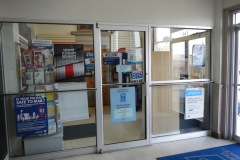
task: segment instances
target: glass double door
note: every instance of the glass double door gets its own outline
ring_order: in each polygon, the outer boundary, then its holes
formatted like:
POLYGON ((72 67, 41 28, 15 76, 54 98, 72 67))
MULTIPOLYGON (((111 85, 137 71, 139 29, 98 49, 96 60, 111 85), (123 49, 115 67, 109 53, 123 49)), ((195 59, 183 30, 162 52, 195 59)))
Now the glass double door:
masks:
POLYGON ((99 87, 97 95, 97 101, 99 105, 97 108, 97 113, 101 113, 97 119, 98 127, 98 135, 100 138, 98 141, 98 147, 99 151, 111 150, 146 144, 146 103, 145 92, 146 70, 146 40, 145 42, 147 28, 129 27, 120 27, 103 25, 99 25, 98 32, 95 37, 99 36, 100 44, 98 49, 100 53, 96 59, 100 59, 99 63, 96 61, 96 72, 99 71, 101 75, 96 75, 98 80, 97 85, 99 87))
POLYGON ((148 27, 134 27, 128 26, 122 27, 118 27, 99 25, 98 29, 94 24, 76 24, 70 25, 14 23, 4 23, 4 30, 0 30, 2 42, 0 48, 1 50, 4 69, 4 77, 2 77, 5 90, 4 94, 8 139, 9 157, 12 158, 33 156, 32 159, 38 159, 40 154, 42 159, 55 158, 61 158, 61 156, 91 153, 147 145, 146 113, 145 82, 147 78, 146 69, 146 52, 148 48, 146 40, 148 27), (16 105, 18 100, 37 99, 43 98, 43 106, 36 107, 41 104, 30 104, 16 105), (62 36, 63 31, 71 32, 71 35, 62 36), (21 36, 22 31, 27 31, 26 35, 21 36), (60 155, 58 151, 64 151, 60 155))

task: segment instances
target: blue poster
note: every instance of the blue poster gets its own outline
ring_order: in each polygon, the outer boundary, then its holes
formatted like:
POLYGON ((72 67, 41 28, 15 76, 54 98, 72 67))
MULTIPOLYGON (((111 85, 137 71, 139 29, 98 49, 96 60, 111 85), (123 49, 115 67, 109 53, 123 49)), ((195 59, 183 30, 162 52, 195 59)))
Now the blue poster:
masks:
POLYGON ((121 88, 111 88, 110 90, 110 94, 111 112, 111 117, 112 123, 123 123, 125 122, 136 121, 136 108, 135 87, 125 87, 121 88))
POLYGON ((104 64, 111 65, 116 65, 120 64, 120 59, 121 53, 104 53, 103 58, 104 64))
POLYGON ((14 100, 15 113, 16 121, 16 132, 17 136, 21 136, 40 135, 47 135, 48 133, 48 127, 47 108, 47 102, 46 97, 38 96, 28 96, 24 97, 15 97, 14 100))
POLYGON ((132 81, 137 80, 143 79, 143 72, 141 71, 132 71, 132 75, 131 73, 132 77, 132 81))

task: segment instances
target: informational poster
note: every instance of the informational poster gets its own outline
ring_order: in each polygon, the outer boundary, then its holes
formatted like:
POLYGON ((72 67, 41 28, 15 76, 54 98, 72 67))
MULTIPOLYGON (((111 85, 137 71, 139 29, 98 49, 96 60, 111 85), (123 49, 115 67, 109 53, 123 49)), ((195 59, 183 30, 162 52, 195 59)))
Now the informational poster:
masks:
MULTIPOLYGON (((58 93, 60 108, 61 121, 64 122, 75 121, 77 120, 88 119, 89 117, 88 98, 87 91, 81 91, 77 92, 64 92, 58 93)), ((58 90, 63 91, 74 90, 78 90, 76 89, 82 90, 87 89, 87 83, 85 82, 76 82, 72 83, 59 83, 57 86, 58 90)))
POLYGON ((116 65, 120 64, 120 61, 121 53, 104 53, 103 55, 103 59, 105 66, 106 64, 109 65, 116 65))
POLYGON ((121 73, 124 72, 131 72, 131 65, 116 65, 116 71, 121 73))
POLYGON ((110 90, 110 94, 111 112, 111 117, 112 123, 121 123, 133 121, 136 121, 136 104, 135 91, 135 87, 124 87, 122 88, 111 88, 110 90))
POLYGON ((190 119, 203 118, 204 116, 204 88, 187 88, 185 91, 185 119, 190 119))
POLYGON ((129 48, 125 51, 128 53, 128 64, 142 64, 143 62, 143 57, 142 48, 129 48))
POLYGON ((84 56, 83 45, 81 44, 54 44, 54 65, 56 69, 56 82, 76 82, 83 81, 85 74, 85 61, 84 56))
POLYGON ((93 76, 94 74, 94 53, 92 52, 87 52, 84 54, 85 64, 85 76, 93 76))
POLYGON ((201 44, 203 45, 193 45, 192 53, 192 57, 193 67, 204 67, 205 65, 205 45, 201 44))
POLYGON ((132 77, 132 81, 140 80, 143 79, 143 72, 141 71, 132 71, 132 75, 131 73, 132 77))
POLYGON ((48 133, 48 121, 47 106, 47 102, 46 97, 38 96, 27 96, 23 97, 15 97, 14 100, 15 113, 16 121, 16 132, 17 136, 21 136, 40 135, 47 135, 48 133))

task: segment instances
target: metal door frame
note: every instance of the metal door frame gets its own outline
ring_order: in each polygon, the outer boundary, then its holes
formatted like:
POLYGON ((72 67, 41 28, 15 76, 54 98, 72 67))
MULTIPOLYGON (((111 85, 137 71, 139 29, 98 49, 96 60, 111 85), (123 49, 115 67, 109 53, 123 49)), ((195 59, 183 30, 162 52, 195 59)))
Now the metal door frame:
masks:
POLYGON ((97 125, 97 152, 101 153, 107 151, 123 149, 140 146, 149 145, 150 143, 150 130, 149 123, 150 115, 149 108, 148 89, 148 81, 149 77, 148 73, 149 69, 149 28, 148 26, 144 26, 130 25, 122 24, 100 23, 95 24, 94 33, 95 56, 96 62, 95 61, 96 81, 96 86, 97 90, 96 94, 97 112, 96 110, 97 121, 96 119, 97 125), (101 50, 101 30, 111 30, 132 31, 141 31, 145 32, 145 56, 146 54, 145 61, 145 82, 146 98, 146 117, 145 130, 146 128, 145 134, 146 132, 146 139, 142 140, 127 142, 113 144, 109 144, 105 145, 104 142, 103 120, 103 110, 102 81, 102 73, 101 50))

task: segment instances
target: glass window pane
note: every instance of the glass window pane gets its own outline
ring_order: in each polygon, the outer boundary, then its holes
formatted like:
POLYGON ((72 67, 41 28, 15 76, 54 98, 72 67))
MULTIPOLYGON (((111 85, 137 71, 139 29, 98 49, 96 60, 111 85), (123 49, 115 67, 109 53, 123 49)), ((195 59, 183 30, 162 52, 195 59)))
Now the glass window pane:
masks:
MULTIPOLYGON (((236 97, 236 103, 237 101, 236 108, 236 134, 235 132, 236 136, 240 137, 240 87, 235 87, 237 88, 236 97)), ((239 86, 240 82, 240 53, 239 55, 240 51, 240 39, 239 37, 240 31, 238 31, 238 35, 237 39, 238 39, 237 49, 238 49, 237 53, 238 55, 237 70, 236 74, 237 72, 237 83, 239 86)))
POLYGON ((106 44, 102 48, 102 61, 103 103, 103 114, 104 140, 104 144, 110 144, 122 142, 126 142, 146 139, 145 128, 145 118, 146 114, 145 109, 145 103, 144 90, 141 83, 145 81, 145 66, 144 68, 145 60, 145 36, 144 32, 124 31, 106 31, 102 30, 101 33, 102 37, 101 41, 101 45, 106 44), (111 41, 109 45, 105 38, 108 36, 111 41), (121 90, 125 90, 124 94, 119 94, 123 91, 121 90), (124 84, 129 83, 134 84, 134 85, 124 84), (111 84, 112 86, 108 85, 111 84))
POLYGON ((84 147, 96 146, 96 129, 95 110, 96 106, 94 90, 86 90, 89 88, 95 88, 95 82, 93 36, 93 25, 80 24, 78 25, 71 24, 67 25, 51 24, 6 23, 4 23, 2 34, 3 59, 5 84, 6 93, 16 93, 16 96, 6 96, 6 110, 8 126, 9 140, 9 157, 13 157, 38 154, 84 147), (85 90, 72 92, 71 90, 85 90), (28 91, 32 94, 23 94, 28 91))
POLYGON ((187 133, 205 130, 209 130, 209 116, 210 118, 209 111, 209 85, 203 85, 205 86, 197 85, 173 85, 171 86, 154 86, 152 90, 152 134, 156 136, 187 133), (185 93, 186 89, 198 88, 203 87, 205 92, 204 93, 204 105, 203 112, 204 118, 195 118, 189 119, 185 116, 190 114, 186 112, 185 93))
POLYGON ((240 84, 240 53, 239 55, 240 51, 240 38, 239 37, 240 31, 238 31, 238 38, 237 51, 238 56, 237 67, 237 83, 240 84))
POLYGON ((240 13, 236 13, 236 24, 239 24, 240 22, 240 13))
POLYGON ((155 33, 155 40, 161 39, 162 41, 155 41, 154 44, 155 49, 152 53, 152 81, 171 80, 196 79, 209 79, 209 72, 210 68, 209 66, 210 60, 209 62, 210 52, 210 35, 209 31, 205 30, 183 29, 178 29, 168 28, 168 32, 166 32, 166 27, 164 30, 160 28, 154 28, 155 33), (166 42, 161 42, 164 40, 166 42))

